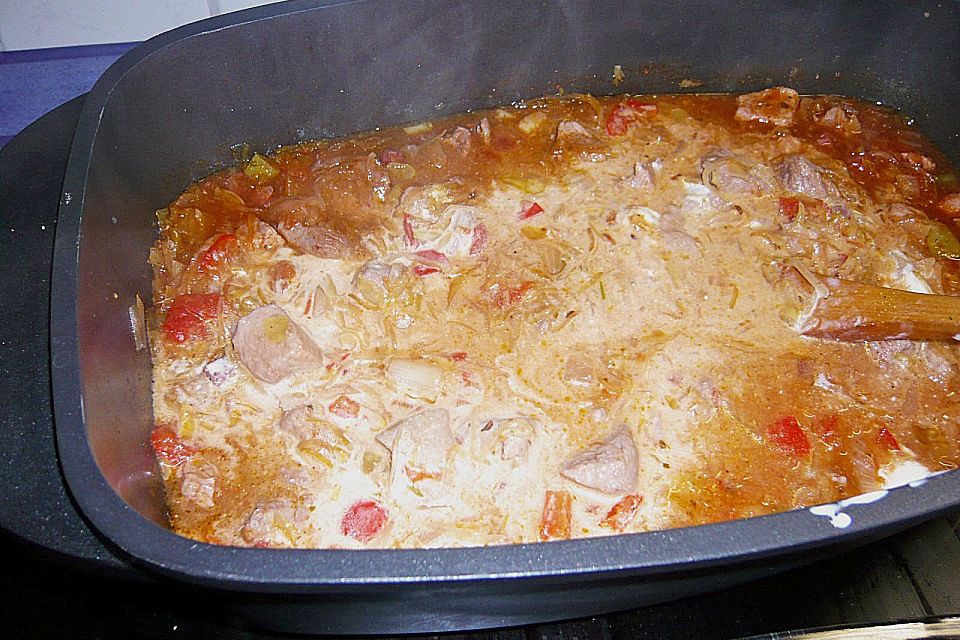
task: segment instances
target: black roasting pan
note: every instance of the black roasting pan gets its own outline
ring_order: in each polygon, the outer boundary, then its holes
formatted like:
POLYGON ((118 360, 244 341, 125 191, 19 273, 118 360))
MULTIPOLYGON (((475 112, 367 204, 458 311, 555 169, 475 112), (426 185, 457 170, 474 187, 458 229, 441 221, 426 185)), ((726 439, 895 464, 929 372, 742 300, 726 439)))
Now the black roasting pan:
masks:
POLYGON ((698 593, 784 570, 890 534, 960 506, 960 471, 849 504, 692 528, 587 540, 470 549, 351 551, 222 548, 181 538, 164 527, 162 495, 146 439, 152 424, 148 352, 135 350, 127 311, 138 295, 150 301, 150 275, 146 257, 155 236, 154 212, 202 175, 232 162, 231 146, 243 142, 258 150, 520 100, 562 90, 594 92, 746 91, 782 83, 804 92, 852 95, 904 110, 956 162, 960 157, 960 4, 954 2, 758 2, 710 0, 621 2, 401 1, 290 2, 219 17, 163 34, 130 51, 103 75, 85 101, 73 142, 61 198, 52 278, 51 357, 58 452, 69 491, 95 530, 131 564, 176 580, 235 594, 247 615, 267 627, 296 631, 397 632, 477 628, 589 615, 698 593), (616 63, 627 76, 615 91, 609 81, 616 63))

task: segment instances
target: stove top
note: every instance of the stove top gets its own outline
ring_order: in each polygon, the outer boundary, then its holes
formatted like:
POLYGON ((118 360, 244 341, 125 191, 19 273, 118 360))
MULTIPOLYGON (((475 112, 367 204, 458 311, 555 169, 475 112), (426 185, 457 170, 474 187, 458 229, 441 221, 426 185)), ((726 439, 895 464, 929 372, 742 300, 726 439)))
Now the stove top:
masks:
MULTIPOLYGON (((0 148, 0 259, 5 277, 0 285, 4 313, 0 318, 0 482, 0 529, 5 539, 0 596, 7 612, 4 623, 10 637, 52 637, 69 630, 70 637, 162 637, 174 633, 187 638, 277 638, 250 628, 232 611, 230 598, 156 578, 127 563, 120 552, 106 547, 80 516, 63 487, 54 447, 48 360, 50 265, 60 188, 73 131, 84 99, 79 97, 49 113, 0 148)), ((792 572, 705 596, 598 617, 535 626, 466 634, 460 637, 547 640, 553 638, 730 638, 802 628, 920 618, 960 612, 960 540, 957 513, 884 541, 792 572)))

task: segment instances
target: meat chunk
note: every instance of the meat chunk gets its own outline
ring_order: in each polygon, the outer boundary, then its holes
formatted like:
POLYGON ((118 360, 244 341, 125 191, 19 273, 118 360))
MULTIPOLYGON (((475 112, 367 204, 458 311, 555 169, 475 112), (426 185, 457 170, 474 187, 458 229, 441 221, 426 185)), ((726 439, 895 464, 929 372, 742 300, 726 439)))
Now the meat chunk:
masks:
POLYGON ((818 123, 822 125, 840 130, 845 134, 853 134, 860 133, 862 129, 858 118, 855 112, 852 108, 846 109, 841 106, 833 106, 819 119, 818 123))
POLYGON ((312 405, 306 404, 282 412, 279 424, 281 430, 291 434, 301 439, 308 439, 315 436, 319 422, 319 418, 315 413, 312 405))
POLYGON ((505 462, 514 467, 524 464, 528 458, 530 449, 536 436, 536 430, 529 419, 522 417, 512 417, 494 421, 490 420, 481 428, 482 444, 485 454, 505 462))
POLYGON ((461 154, 466 154, 470 151, 471 145, 471 134, 470 130, 462 126, 458 126, 451 131, 444 134, 442 138, 445 142, 449 144, 461 154))
POLYGON ((344 431, 318 414, 314 406, 308 403, 283 412, 279 424, 281 430, 294 436, 301 441, 297 450, 312 460, 318 460, 328 466, 334 462, 344 460, 351 448, 351 442, 344 431))
POLYGON ((530 438, 520 434, 507 434, 498 442, 498 454, 502 460, 509 461, 516 461, 518 463, 527 457, 531 443, 530 438))
POLYGON ((203 369, 204 375, 211 383, 218 387, 225 386, 234 379, 237 371, 237 366, 224 357, 220 357, 206 364, 203 369))
POLYGON ((180 487, 183 498, 203 508, 210 508, 214 506, 214 495, 217 472, 217 468, 210 464, 192 460, 181 466, 181 478, 180 487))
POLYGON ((572 457, 563 467, 561 471, 562 476, 584 486, 611 494, 625 493, 634 489, 637 483, 638 463, 638 453, 633 437, 625 425, 605 441, 590 447, 572 457))
POLYGON ((945 196, 940 200, 939 205, 941 211, 951 218, 956 218, 960 217, 960 193, 953 193, 945 196))
POLYGON ((652 163, 637 162, 634 166, 632 174, 625 179, 626 186, 636 190, 645 192, 652 191, 655 185, 654 180, 654 171, 652 163))
POLYGON ((249 515, 241 529, 240 534, 243 540, 249 544, 256 546, 265 546, 288 547, 294 543, 294 526, 297 519, 292 503, 287 499, 277 499, 259 503, 249 515))
POLYGON ((391 283, 401 277, 404 269, 403 264, 387 261, 380 259, 376 259, 364 263, 357 272, 354 278, 354 285, 361 296, 369 303, 379 308, 385 304, 387 300, 391 283))
POLYGON ((401 421, 378 438, 382 444, 389 444, 392 449, 391 462, 391 487, 394 497, 416 495, 429 503, 440 504, 447 501, 449 488, 442 481, 448 466, 448 459, 456 440, 450 428, 449 416, 446 410, 435 409, 421 412, 401 421), (416 493, 408 491, 411 486, 416 486, 416 493), (395 434, 391 443, 389 436, 395 434))
POLYGON ((738 108, 735 114, 735 119, 742 121, 753 121, 772 124, 778 126, 791 126, 799 103, 799 96, 797 92, 785 87, 775 87, 768 89, 739 96, 737 100, 738 108))
POLYGON ((367 257, 368 253, 362 242, 363 236, 375 227, 375 222, 359 212, 352 212, 349 216, 325 207, 319 197, 288 197, 274 202, 263 215, 290 246, 302 252, 324 258, 342 259, 367 257))
POLYGON ((416 458, 427 466, 436 469, 441 467, 447 451, 454 445, 454 438, 449 425, 449 415, 445 409, 433 409, 420 412, 397 422, 377 436, 377 440, 389 450, 395 451, 398 444, 411 443, 416 452, 410 451, 410 459, 416 458), (400 439, 405 433, 410 435, 401 443, 400 439))
POLYGON ((936 344, 909 340, 886 340, 867 343, 868 349, 884 366, 890 369, 903 369, 912 365, 921 370, 926 378, 939 382, 945 382, 954 372, 952 363, 941 353, 942 347, 936 344))
POLYGON ((284 245, 284 240, 272 226, 259 219, 256 224, 255 231, 252 237, 251 242, 253 248, 259 250, 274 251, 284 245))
POLYGON ((716 154, 705 157, 702 161, 702 180, 704 184, 710 185, 717 189, 721 194, 729 196, 758 196, 773 193, 777 188, 776 179, 769 167, 752 163, 726 154, 716 154))
POLYGON ((555 138, 556 142, 561 144, 567 141, 576 142, 587 142, 591 140, 592 136, 588 130, 581 124, 575 121, 565 121, 560 122, 557 127, 555 138))
POLYGON ((322 360, 322 352, 305 331, 278 306, 268 305, 257 309, 239 321, 233 337, 233 344, 241 361, 255 378, 268 383, 276 383, 297 372, 319 365, 322 360))
POLYGON ((421 186, 408 187, 402 194, 397 208, 397 212, 426 223, 433 223, 439 221, 441 211, 454 201, 458 195, 459 185, 451 182, 421 186))
POLYGON ((273 292, 279 294, 288 288, 291 282, 293 282, 297 274, 296 269, 292 262, 285 260, 281 260, 271 265, 268 271, 269 281, 270 287, 273 292))
POLYGON ((350 236, 334 226, 318 225, 305 225, 298 223, 280 222, 277 227, 278 232, 291 246, 300 251, 323 258, 333 258, 340 259, 345 258, 364 257, 366 253, 350 236))
POLYGON ((777 172, 783 188, 790 192, 804 195, 817 199, 825 201, 835 200, 839 198, 839 191, 836 186, 822 175, 820 168, 804 156, 800 155, 789 155, 777 166, 777 172))

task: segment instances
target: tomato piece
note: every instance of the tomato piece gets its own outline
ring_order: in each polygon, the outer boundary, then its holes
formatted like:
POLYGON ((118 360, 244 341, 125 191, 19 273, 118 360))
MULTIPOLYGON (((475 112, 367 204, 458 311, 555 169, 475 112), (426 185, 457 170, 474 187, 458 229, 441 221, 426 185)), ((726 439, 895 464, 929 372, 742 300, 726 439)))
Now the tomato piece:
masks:
POLYGON ((545 494, 545 500, 539 528, 539 537, 541 541, 560 539, 569 539, 571 535, 571 517, 572 495, 566 491, 553 491, 547 490, 545 494))
POLYGON ((404 236, 409 247, 417 244, 414 234, 411 217, 407 214, 404 214, 402 223, 403 225, 404 236))
POLYGON ((204 252, 201 253, 197 260, 196 264, 199 271, 206 272, 211 272, 216 270, 223 266, 236 252, 238 247, 237 238, 234 234, 224 234, 217 237, 204 252))
POLYGON ((795 416, 786 416, 781 418, 768 427, 768 434, 773 443, 784 452, 799 456, 803 456, 810 452, 811 447, 807 437, 795 416))
POLYGON ((426 260, 429 261, 445 265, 450 265, 450 261, 445 254, 434 250, 423 250, 415 252, 417 256, 426 260))
POLYGON ((601 522, 600 525, 618 531, 623 531, 626 526, 636 513, 641 505, 643 500, 642 496, 635 494, 628 494, 612 507, 601 522))
POLYGON ((783 197, 778 199, 779 212, 786 218, 788 222, 793 221, 799 212, 799 201, 797 198, 787 197, 783 197))
POLYGON ((365 543, 370 541, 384 526, 388 519, 388 514, 382 506, 373 500, 363 500, 352 505, 344 515, 341 521, 341 532, 345 535, 365 543))
POLYGON ((441 272, 439 268, 421 264, 413 265, 413 272, 418 276, 424 276, 441 272))
POLYGON ((885 426, 878 431, 877 442, 889 450, 894 451, 900 451, 901 447, 893 434, 885 426))
POLYGON ((151 433, 150 442, 153 449, 160 461, 168 465, 177 466, 190 459, 197 453, 197 449, 183 441, 171 427, 161 425, 156 427, 151 433))
POLYGON ((466 361, 468 353, 464 352, 455 352, 450 355, 452 360, 458 362, 466 361))
POLYGON ((163 325, 164 336, 170 341, 179 344, 206 337, 207 333, 207 321, 217 318, 220 308, 221 298, 220 294, 185 294, 176 297, 167 312, 163 325))
POLYGON ((342 418, 356 418, 359 414, 360 404, 345 395, 340 395, 330 404, 328 408, 330 412, 342 418))
POLYGON ((474 256, 480 253, 486 246, 488 239, 488 231, 486 226, 482 223, 479 223, 474 229, 473 239, 469 251, 469 256, 474 256))
POLYGON ((518 303, 532 286, 532 282, 524 282, 514 287, 502 287, 497 290, 493 302, 500 309, 505 309, 518 303))
POLYGON ((535 216, 543 212, 544 210, 537 202, 523 201, 521 204, 522 207, 519 219, 521 220, 525 220, 535 216))

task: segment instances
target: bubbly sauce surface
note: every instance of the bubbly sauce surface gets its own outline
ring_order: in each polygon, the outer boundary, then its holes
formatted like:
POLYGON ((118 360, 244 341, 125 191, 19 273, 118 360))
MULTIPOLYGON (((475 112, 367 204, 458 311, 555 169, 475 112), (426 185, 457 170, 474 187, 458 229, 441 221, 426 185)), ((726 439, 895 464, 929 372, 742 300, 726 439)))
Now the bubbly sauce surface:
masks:
POLYGON ((953 221, 960 213, 956 173, 932 145, 895 112, 842 97, 800 97, 786 88, 745 95, 558 96, 422 124, 282 149, 196 183, 159 214, 160 236, 149 257, 155 273, 151 330, 156 425, 151 440, 162 470, 173 530, 198 540, 243 546, 365 548, 490 545, 645 531, 754 516, 832 501, 880 488, 901 469, 948 470, 960 464, 958 346, 952 341, 843 342, 802 337, 795 327, 802 312, 790 283, 827 276, 921 293, 960 294, 953 221))

